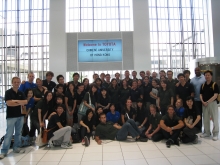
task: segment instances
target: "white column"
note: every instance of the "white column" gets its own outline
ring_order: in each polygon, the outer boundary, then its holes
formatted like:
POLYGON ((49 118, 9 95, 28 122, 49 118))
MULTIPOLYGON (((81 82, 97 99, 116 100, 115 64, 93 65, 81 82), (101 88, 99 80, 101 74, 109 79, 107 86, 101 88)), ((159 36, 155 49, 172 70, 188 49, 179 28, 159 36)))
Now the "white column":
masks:
POLYGON ((144 71, 149 70, 151 70, 151 65, 150 38, 149 13, 148 0, 133 0, 133 10, 134 30, 133 36, 134 52, 134 68, 138 73, 139 75, 139 71, 144 70, 144 71))
POLYGON ((213 39, 214 53, 214 57, 220 57, 220 21, 219 12, 220 4, 220 0, 211 0, 211 6, 212 18, 213 34, 213 39))
POLYGON ((49 53, 50 51, 49 60, 49 65, 50 71, 53 71, 55 76, 53 80, 55 81, 56 77, 58 74, 62 74, 65 78, 66 76, 66 62, 67 64, 66 59, 67 54, 66 47, 66 42, 65 21, 65 0, 50 0, 50 24, 49 47, 49 53))

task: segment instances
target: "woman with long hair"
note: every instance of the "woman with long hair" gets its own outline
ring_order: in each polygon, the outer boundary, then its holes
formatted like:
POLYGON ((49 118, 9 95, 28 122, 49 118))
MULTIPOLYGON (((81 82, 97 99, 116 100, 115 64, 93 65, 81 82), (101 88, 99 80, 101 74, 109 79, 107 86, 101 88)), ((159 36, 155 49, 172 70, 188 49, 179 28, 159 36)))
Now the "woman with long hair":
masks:
POLYGON ((73 83, 72 82, 68 84, 69 91, 68 89, 65 94, 65 99, 66 113, 67 121, 67 125, 72 127, 73 125, 73 114, 76 108, 76 98, 74 90, 75 87, 73 83))
POLYGON ((132 106, 132 102, 129 98, 128 100, 127 98, 125 106, 121 113, 121 117, 122 123, 123 125, 128 119, 132 119, 135 120, 136 112, 134 108, 132 106))

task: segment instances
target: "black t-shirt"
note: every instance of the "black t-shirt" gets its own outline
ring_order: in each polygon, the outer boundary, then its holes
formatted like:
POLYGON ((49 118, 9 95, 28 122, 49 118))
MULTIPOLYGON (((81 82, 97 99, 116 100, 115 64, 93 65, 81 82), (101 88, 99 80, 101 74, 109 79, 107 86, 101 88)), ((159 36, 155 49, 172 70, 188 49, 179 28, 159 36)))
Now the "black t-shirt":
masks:
POLYGON ((108 89, 110 85, 110 81, 109 83, 105 81, 106 82, 102 83, 102 86, 107 89, 107 87, 108 89))
POLYGON ((152 130, 155 130, 158 126, 159 123, 160 125, 160 121, 162 117, 162 115, 158 113, 157 112, 155 116, 151 115, 149 117, 149 124, 153 125, 152 126, 152 130))
POLYGON ((128 108, 124 108, 121 113, 123 116, 124 114, 124 118, 126 122, 128 118, 126 114, 127 113, 130 119, 133 119, 133 115, 136 115, 136 113, 135 109, 131 107, 129 112, 129 110, 126 109, 128 108))
POLYGON ((93 114, 93 116, 90 121, 89 121, 87 116, 83 116, 81 120, 82 122, 83 120, 83 123, 89 127, 90 131, 94 130, 93 129, 93 125, 95 125, 94 116, 93 114))
POLYGON ((215 82, 214 86, 214 91, 213 88, 213 84, 214 82, 211 82, 208 86, 206 83, 203 85, 201 85, 200 92, 201 95, 202 93, 202 97, 204 102, 208 101, 211 97, 213 97, 215 93, 219 93, 219 89, 217 84, 215 82))
POLYGON ((35 97, 38 98, 44 98, 44 91, 45 93, 44 87, 42 91, 38 88, 34 88, 33 91, 35 97))
POLYGON ((48 116, 50 116, 48 115, 54 111, 53 109, 53 105, 51 101, 50 103, 45 102, 42 98, 36 105, 33 111, 32 110, 31 118, 37 120, 38 120, 38 109, 41 109, 41 118, 42 120, 44 116, 47 112, 48 111, 47 117, 48 116))
POLYGON ((174 115, 172 119, 170 118, 168 114, 167 114, 163 116, 161 120, 164 120, 164 124, 169 127, 173 127, 179 124, 179 120, 182 120, 176 115, 174 115))
POLYGON ((143 86, 143 98, 144 102, 150 102, 150 97, 151 99, 150 94, 150 93, 152 90, 152 86, 149 82, 148 84, 143 86))
POLYGON ((182 99, 184 104, 185 104, 186 98, 189 96, 191 96, 191 93, 194 93, 194 86, 191 84, 187 82, 186 82, 184 86, 183 87, 180 83, 178 87, 176 87, 176 95, 179 95, 179 99, 180 97, 182 99))
POLYGON ((128 86, 126 89, 122 87, 119 89, 119 100, 121 104, 125 104, 126 100, 130 97, 130 89, 128 86))
POLYGON ((119 87, 114 88, 110 86, 108 89, 108 93, 111 98, 111 103, 117 104, 118 103, 119 93, 119 87))
POLYGON ((98 124, 98 125, 95 132, 95 136, 97 136, 101 139, 106 139, 115 140, 116 136, 116 135, 118 131, 113 125, 115 123, 109 122, 104 123, 106 124, 102 123, 98 124))
MULTIPOLYGON (((10 89, 5 92, 5 102, 9 100, 24 100, 26 99, 24 93, 19 90, 18 89, 17 94, 12 88, 10 89)), ((20 104, 19 106, 8 106, 7 104, 6 118, 14 118, 24 116, 21 113, 21 108, 20 104)))
POLYGON ((133 102, 137 102, 138 98, 139 99, 142 94, 143 96, 142 90, 138 88, 134 89, 131 89, 130 91, 131 101, 133 102))
POLYGON ((167 78, 167 89, 170 89, 173 93, 173 94, 175 98, 176 89, 176 85, 178 82, 178 80, 176 79, 172 79, 170 82, 167 78))
MULTIPOLYGON (((193 119, 193 123, 194 123, 198 115, 202 116, 201 115, 201 114, 199 110, 195 105, 193 108, 194 109, 185 108, 184 114, 184 118, 188 118, 190 116, 191 119, 193 119)), ((201 126, 199 121, 195 126, 196 127, 200 129, 201 129, 201 126)))
POLYGON ((164 90, 161 88, 158 93, 158 97, 160 98, 160 107, 166 107, 171 104, 171 97, 174 97, 173 92, 171 89, 168 89, 164 90))
POLYGON ((84 97, 83 100, 88 102, 86 103, 89 104, 90 103, 89 99, 90 101, 91 99, 91 105, 92 103, 95 107, 96 100, 97 100, 95 95, 93 95, 88 92, 87 92, 84 97), (90 96, 90 99, 89 98, 90 96))
POLYGON ((111 99, 109 95, 108 95, 104 98, 101 94, 98 99, 98 103, 102 105, 103 106, 107 106, 110 102, 111 104, 111 99))
POLYGON ((142 124, 146 117, 147 118, 148 118, 148 114, 147 109, 142 106, 141 110, 138 106, 137 108, 137 112, 136 121, 137 121, 141 124, 142 124))
POLYGON ((76 100, 76 96, 75 92, 73 96, 72 93, 70 91, 66 91, 65 96, 65 98, 68 98, 68 106, 72 107, 73 109, 74 101, 76 100))
POLYGON ((78 92, 75 93, 77 102, 77 103, 75 104, 80 105, 85 95, 85 92, 84 91, 79 94, 78 92))
POLYGON ((51 80, 48 84, 47 80, 43 80, 43 86, 47 87, 48 91, 53 91, 53 90, 56 85, 56 83, 52 81, 51 80))
POLYGON ((47 129, 47 130, 51 130, 50 129, 52 130, 48 132, 48 140, 53 136, 53 132, 57 131, 59 128, 57 124, 58 123, 60 122, 63 127, 67 126, 66 125, 66 116, 64 111, 60 116, 56 114, 51 116, 51 117, 48 124, 47 129))

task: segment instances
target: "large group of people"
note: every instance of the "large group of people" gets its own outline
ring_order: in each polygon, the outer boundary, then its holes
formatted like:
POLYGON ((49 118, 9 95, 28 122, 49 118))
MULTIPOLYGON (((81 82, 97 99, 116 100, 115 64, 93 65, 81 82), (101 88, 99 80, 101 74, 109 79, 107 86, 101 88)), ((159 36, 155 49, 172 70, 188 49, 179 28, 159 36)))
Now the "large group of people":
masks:
POLYGON ((198 143, 198 133, 202 132, 202 127, 204 124, 204 130, 200 137, 202 138, 211 136, 214 141, 218 140, 219 129, 217 99, 219 92, 218 85, 212 81, 213 71, 207 70, 203 75, 198 67, 195 70, 195 77, 190 79, 190 71, 186 70, 182 73, 178 74, 177 78, 173 78, 173 72, 161 70, 158 76, 156 72, 144 71, 140 72, 140 79, 137 78, 137 72, 133 71, 131 77, 129 71, 124 72, 125 79, 120 79, 120 74, 115 72, 115 77, 111 79, 109 74, 102 73, 99 75, 95 73, 93 76, 94 81, 90 83, 88 78, 84 78, 82 82, 79 82, 80 75, 77 73, 73 73, 73 81, 65 82, 63 74, 57 76, 57 84, 51 80, 55 74, 49 70, 46 74, 46 80, 36 79, 36 83, 34 83, 35 76, 33 72, 28 73, 28 81, 23 81, 18 77, 12 77, 12 88, 5 92, 5 101, 7 105, 7 127, 4 141, 1 150, 0 159, 2 159, 7 155, 10 145, 12 136, 15 129, 13 151, 17 153, 25 153, 24 148, 20 148, 22 129, 30 121, 30 129, 29 136, 33 142, 42 129, 47 129, 48 146, 52 147, 57 145, 67 149, 72 148, 72 141, 71 132, 73 127, 77 128, 83 145, 88 146, 92 135, 98 144, 102 144, 102 140, 106 139, 122 141, 127 139, 129 135, 136 141, 140 141, 145 142, 149 139, 156 142, 167 138, 166 145, 169 148, 172 144, 180 145, 180 142, 185 143, 198 143), (210 117, 213 122, 213 128, 212 133, 210 130, 210 117), (84 106, 87 110, 85 114, 81 113, 81 108, 84 106), (49 121, 47 126, 45 120, 49 121), (202 117, 204 122, 202 124, 202 117))

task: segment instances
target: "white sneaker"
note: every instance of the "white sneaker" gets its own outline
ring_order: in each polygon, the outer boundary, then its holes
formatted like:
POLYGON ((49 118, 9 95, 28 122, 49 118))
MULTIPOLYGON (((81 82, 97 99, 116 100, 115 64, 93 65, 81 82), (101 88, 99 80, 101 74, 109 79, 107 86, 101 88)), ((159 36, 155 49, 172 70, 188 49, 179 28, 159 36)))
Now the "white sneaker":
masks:
POLYGON ((69 144, 61 144, 61 148, 68 149, 72 149, 74 147, 67 145, 69 144))
POLYGON ((6 155, 7 154, 2 154, 4 153, 0 154, 0 159, 3 159, 6 155))
POLYGON ((210 134, 204 133, 200 135, 201 138, 208 137, 210 137, 210 134))
POLYGON ((213 136, 212 140, 215 141, 216 141, 218 140, 218 136, 216 135, 214 136, 213 136))
POLYGON ((48 143, 50 148, 53 148, 54 146, 52 140, 49 140, 48 143))

